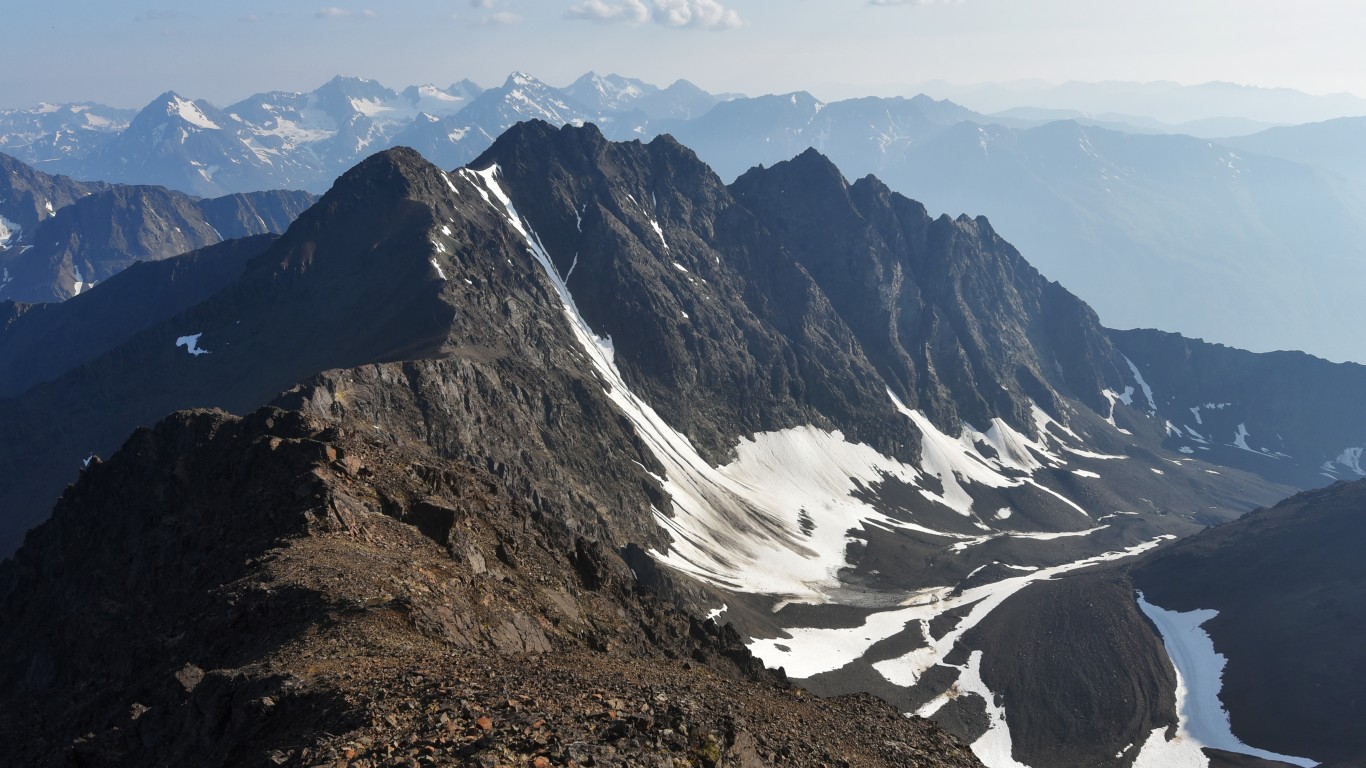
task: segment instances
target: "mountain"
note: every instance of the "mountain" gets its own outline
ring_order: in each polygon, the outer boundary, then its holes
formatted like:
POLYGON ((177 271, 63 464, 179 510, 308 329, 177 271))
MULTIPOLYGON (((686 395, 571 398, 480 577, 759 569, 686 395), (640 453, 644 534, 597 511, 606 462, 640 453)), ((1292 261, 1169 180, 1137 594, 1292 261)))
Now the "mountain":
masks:
POLYGON ((1221 143, 1242 151, 1253 152, 1308 165, 1348 179, 1359 185, 1366 184, 1366 154, 1361 147, 1361 137, 1366 134, 1366 117, 1346 117, 1326 121, 1293 126, 1272 127, 1250 135, 1232 136, 1220 139, 1221 143))
POLYGON ((266 188, 249 186, 261 183, 259 168, 263 161, 235 135, 233 117, 203 100, 191 101, 169 90, 155 99, 137 114, 126 129, 104 144, 88 158, 54 163, 53 167, 81 176, 125 183, 155 184, 199 195, 220 195, 241 189, 266 188))
MULTIPOLYGON (((1259 351, 1302 349, 1337 360, 1363 361, 1361 346, 1349 328, 1365 319, 1351 290, 1360 265, 1353 255, 1366 230, 1366 200, 1349 161, 1335 169, 1330 158, 1354 154, 1326 147, 1350 145, 1350 127, 1339 126, 1341 137, 1310 156, 1282 141, 1253 142, 1258 136, 1295 135, 1290 127, 1231 141, 1251 152, 1187 136, 1120 132, 1067 120, 1028 127, 1008 127, 951 103, 928 99, 860 99, 824 104, 803 93, 726 101, 696 120, 658 125, 689 145, 725 178, 736 177, 755 164, 772 164, 814 146, 851 174, 873 174, 936 211, 981 213, 1033 258, 1036 267, 1092 303, 1106 323, 1116 327, 1162 327, 1259 351), (1252 154, 1268 142, 1286 146, 1264 154, 1252 154)), ((1307 132, 1301 145, 1317 145, 1307 132)))
POLYGON ((83 292, 78 300, 33 305, 7 301, 0 304, 3 329, 0 333, 0 398, 17 395, 95 359, 137 332, 202 302, 241 274, 247 262, 266 248, 277 236, 267 234, 230 240, 178 257, 138 262, 99 284, 101 290, 83 292))
MULTIPOLYGON (((267 410, 243 420, 214 413, 179 413, 85 470, 87 487, 107 468, 106 486, 76 491, 3 574, 5 626, 33 629, 0 640, 17 661, 3 671, 5 689, 46 704, 19 708, 6 696, 0 730, 27 732, 24 760, 40 764, 66 753, 118 764, 135 748, 155 762, 196 754, 198 762, 264 761, 290 751, 304 763, 384 749, 376 740, 412 736, 451 757, 610 757, 662 750, 733 765, 780 757, 808 765, 846 755, 873 764, 975 765, 963 745, 866 697, 827 704, 769 681, 733 634, 685 618, 670 602, 682 598, 639 547, 619 549, 620 542, 664 540, 650 515, 652 458, 628 422, 608 416, 614 408, 582 354, 552 284, 505 215, 476 202, 496 184, 471 173, 445 174, 410 151, 394 150, 364 162, 211 298, 81 366, 76 380, 110 382, 118 393, 94 394, 95 406, 147 402, 150 390, 213 393, 226 400, 265 397, 314 370, 362 365, 316 376, 284 398, 296 411, 267 410), (121 569, 134 560, 149 578, 176 583, 140 605, 108 603, 100 580, 45 593, 34 579, 39 562, 47 585, 121 569), (352 673, 371 642, 412 649, 344 682, 308 662, 324 647, 353 648, 352 673), (435 397, 461 399, 400 462, 371 422, 380 396, 389 435, 407 442, 435 397), (354 686, 420 700, 459 696, 455 709, 413 719, 393 704, 343 704, 354 686), (371 586, 392 591, 392 567, 402 567, 414 618, 390 619, 398 603, 384 600, 365 610, 371 586), (302 556, 292 576, 247 565, 243 558, 284 545, 302 556), (108 630, 84 654, 61 644, 79 615, 108 630), (182 682, 164 675, 163 632, 198 627, 180 641, 182 682), (178 349, 160 331, 191 320, 203 331, 178 349), (241 621, 278 612, 297 617, 243 634, 241 621), (309 522, 338 504, 347 509, 342 527, 309 522), (81 688, 76 711, 46 692, 81 688), (626 722, 624 729, 584 727, 600 717, 626 722), (443 516, 477 511, 477 529, 443 516), (202 596, 223 589, 245 591, 220 601, 202 596), (335 475, 327 451, 354 471, 335 475), (317 629, 333 637, 322 646, 307 645, 317 629), (103 652, 125 648, 115 670, 103 652), (262 515, 254 520, 231 511, 246 505, 262 515), (206 547, 222 556, 184 557, 206 547)), ((160 261, 99 286, 88 297, 129 285, 168 264, 160 261)), ((171 261, 217 259, 207 251, 171 261)))
POLYGON ((38 164, 90 155, 128 126, 136 111, 113 108, 95 103, 53 104, 44 103, 30 109, 0 110, 0 152, 12 155, 29 164, 38 164))
MULTIPOLYGON (((8 723, 53 723, 44 738, 93 750, 123 743, 134 709, 121 692, 170 717, 137 738, 173 746, 177 735, 210 733, 214 749, 282 749, 283 738, 229 727, 253 719, 263 696, 297 713, 281 723, 320 722, 317 712, 357 713, 328 733, 407 728, 429 700, 425 680, 458 680, 487 662, 512 690, 563 690, 560 673, 528 679, 535 664, 483 661, 487 648, 552 654, 554 669, 596 675, 601 656, 553 656, 553 651, 635 649, 639 631, 664 656, 710 665, 715 655, 753 676, 751 656, 822 695, 873 692, 903 712, 931 717, 971 746, 986 765, 1126 765, 1159 758, 1178 722, 1176 679, 1157 634, 1134 635, 1140 608, 1109 566, 1321 480, 1272 468, 1239 450, 1188 453, 1166 441, 1166 420, 1192 397, 1251 398, 1236 408, 1267 410, 1248 448, 1260 448, 1262 431, 1304 419, 1294 440, 1336 417, 1347 445, 1366 444, 1366 423, 1334 398, 1366 383, 1366 367, 1291 360, 1303 385, 1256 386, 1266 356, 1218 367, 1223 389, 1211 393, 1202 366, 1106 329, 1085 302, 1045 278, 983 218, 931 216, 925 207, 868 178, 849 183, 829 158, 808 151, 727 184, 672 137, 614 143, 593 126, 557 128, 540 120, 516 124, 466 167, 445 173, 408 148, 372 155, 339 179, 281 238, 218 247, 131 270, 42 315, 11 304, 0 343, 26 324, 56 348, 103 292, 194 292, 172 310, 122 325, 49 366, 42 381, 0 401, 0 507, 7 552, 33 527, 1 582, 14 585, 3 608, 46 628, 78 615, 141 633, 128 641, 142 651, 74 700, 90 704, 54 718, 55 697, 8 723), (389 689, 392 681, 355 655, 428 645, 411 633, 472 650, 470 666, 415 673, 406 654, 390 666, 418 710, 334 703, 338 684, 298 660, 339 655, 355 690, 389 689), (1013 649, 1016 626, 1046 645, 1056 669, 1069 664, 1084 676, 1065 698, 1021 684, 1032 668, 1013 649), (717 645, 682 618, 613 596, 606 604, 584 594, 616 583, 655 593, 669 608, 730 623, 717 645), (97 586, 154 578, 185 586, 130 608, 88 584, 81 562, 109 569, 97 586), (1077 610, 1102 634, 1094 647, 1057 642, 1077 610), (1032 759, 1084 721, 1088 735, 1054 762, 1032 759), (210 706, 192 696, 206 678, 213 682, 210 729, 181 720, 210 706), (318 710, 253 675, 299 681, 318 710), (243 416, 179 412, 154 430, 131 431, 185 408, 220 408, 243 416), (261 627, 232 652, 225 627, 261 627), (185 651, 165 644, 186 626, 185 651)), ((0 677, 65 691, 106 661, 46 630, 0 636, 0 677)), ((290 749, 373 748, 291 730, 290 749)), ((830 762, 816 729, 793 761, 830 762)), ((894 734, 856 748, 899 750, 916 742, 894 734)), ((781 752, 775 735, 751 734, 763 760, 781 752)), ((742 742, 739 724, 717 731, 717 751, 742 742)), ((640 675, 639 666, 611 668, 615 680, 640 675)), ((1315 454, 1275 459, 1296 466, 1319 461, 1315 454)), ((1184 339, 1192 358, 1218 355, 1184 339)))
MULTIPOLYGON (((485 90, 458 114, 443 118, 436 116, 420 117, 407 129, 396 136, 395 143, 415 148, 426 158, 443 167, 455 167, 469 162, 485 150, 497 135, 519 122, 527 120, 544 120, 557 125, 595 123, 607 124, 606 112, 579 102, 567 91, 556 89, 525 73, 515 72, 510 75, 502 86, 485 90)), ((610 84, 604 84, 601 92, 591 84, 577 88, 596 102, 616 103, 612 99, 623 100, 632 88, 640 89, 644 84, 615 77, 610 84)))
MULTIPOLYGON (((1358 192, 1331 174, 1275 158, 1246 154, 1191 137, 1124 134, 1065 121, 1025 130, 930 119, 915 139, 870 155, 868 140, 826 141, 814 145, 853 173, 876 173, 891 186, 940 211, 978 210, 1034 259, 1035 266, 1093 304, 1106 323, 1119 328, 1160 326, 1260 351, 1301 348, 1337 360, 1362 360, 1360 346, 1350 330, 1359 307, 1350 289, 1357 266, 1354 244, 1366 233, 1366 209, 1358 192)), ((742 170, 737 152, 722 147, 714 154, 724 174, 742 170)), ((748 135, 766 144, 786 128, 767 128, 755 120, 748 135)), ((699 153, 712 162, 706 141, 699 153)), ((730 146, 747 146, 742 134, 730 146)))
POLYGON ((983 680, 1015 707, 1009 716, 1017 760, 1030 765, 1083 766, 1101 764, 1119 754, 1135 765, 1346 766, 1360 764, 1366 745, 1358 728, 1363 668, 1357 638, 1366 619, 1355 596, 1366 576, 1356 551, 1363 523, 1366 483, 1356 481, 1307 492, 1161 548, 1134 561, 1031 586, 976 628, 989 660, 982 669, 983 680), (1122 730, 1146 707, 1165 713, 1151 733, 1122 730))
POLYGON ((653 121, 673 119, 687 120, 700 117, 718 103, 738 97, 738 94, 709 94, 687 80, 678 80, 664 89, 636 79, 613 74, 603 76, 590 71, 561 90, 563 94, 599 114, 637 112, 644 120, 653 121))
POLYGON ((9 189, 4 206, 18 221, 6 220, 11 242, 0 253, 0 299, 34 302, 60 301, 79 294, 136 262, 165 258, 228 239, 282 230, 315 199, 309 193, 278 191, 232 195, 204 201, 161 187, 85 184, 41 173, 0 154, 5 170, 1 183, 9 189))
POLYGON ((991 114, 990 118, 1008 127, 1027 128, 1064 120, 1070 120, 1085 125, 1127 133, 1148 134, 1180 134, 1209 139, 1219 139, 1249 135, 1274 127, 1270 123, 1235 117, 1212 117, 1171 124, 1136 115, 1109 113, 1094 114, 1070 109, 1043 109, 1031 107, 1018 107, 991 114))
MULTIPOLYGON (((1356 639, 1366 627, 1366 613, 1357 597, 1366 577, 1358 545, 1366 531, 1366 482, 1356 481, 1300 494, 1279 504, 1206 531, 1155 554, 1133 568, 1133 579, 1168 644, 1192 643, 1207 635, 1216 651, 1226 657, 1219 699, 1227 709, 1233 735, 1278 753, 1306 756, 1329 765, 1359 763, 1366 755, 1366 740, 1359 729, 1345 725, 1366 715, 1360 693, 1366 670, 1356 639), (1177 626, 1184 627, 1188 637, 1168 635, 1177 626)), ((1187 681, 1193 691, 1202 681, 1187 681)))
POLYGON ((631 110, 641 99, 659 94, 659 88, 636 79, 613 74, 604 76, 589 72, 561 90, 569 97, 593 110, 601 112, 619 112, 631 110))
POLYGON ((42 173, 8 155, 0 154, 0 253, 35 245, 35 233, 40 223, 55 215, 57 210, 93 193, 108 188, 106 184, 77 182, 69 178, 42 173))
POLYGON ((728 179, 816 147, 852 176, 872 174, 937 211, 984 214, 1048 274, 1091 303, 1111 327, 1159 327, 1259 351, 1301 349, 1336 360, 1364 359, 1350 330, 1361 309, 1348 289, 1360 268, 1353 255, 1366 227, 1366 196, 1351 160, 1352 123, 1277 128, 1250 136, 1227 138, 1278 118, 1249 107, 1247 114, 1197 108, 1210 98, 1246 105, 1347 105, 1352 102, 1218 84, 1185 87, 1168 84, 1069 84, 1047 99, 992 116, 932 98, 854 99, 824 104, 804 92, 747 98, 705 93, 683 80, 663 89, 631 78, 590 73, 559 89, 519 72, 488 92, 464 80, 447 88, 416 86, 397 92, 371 80, 338 77, 310 93, 260 93, 222 110, 168 93, 145 108, 126 130, 115 131, 89 151, 73 152, 43 167, 79 178, 158 184, 206 195, 277 188, 325 189, 338 174, 375 150, 409 145, 443 168, 467 164, 513 123, 530 118, 575 125, 591 122, 616 141, 673 134, 728 179), (1225 135, 1219 143, 1178 134, 1225 135), (1129 290, 1113 291, 1114 280, 1122 280, 1129 290))
POLYGON ((1286 88, 1269 88, 1219 82, 1185 85, 1169 81, 1135 82, 1116 81, 1088 82, 1074 81, 1058 84, 1035 81, 957 85, 936 81, 918 85, 916 90, 960 103, 984 112, 998 112, 1019 107, 1078 110, 1089 113, 1118 113, 1141 116, 1170 124, 1179 124, 1208 119, 1240 118, 1275 124, 1297 124, 1366 114, 1366 99, 1349 93, 1313 94, 1286 88))
POLYGON ((1110 333, 1117 346, 1151 381, 1154 420, 1162 425, 1164 447, 1184 455, 1219 456, 1217 463, 1244 468, 1298 487, 1309 487, 1339 480, 1355 480, 1366 476, 1359 458, 1362 452, 1357 425, 1366 422, 1366 410, 1357 396, 1361 365, 1336 364, 1298 352, 1257 354, 1152 330, 1137 330, 1110 333))
MULTIPOLYGON (((223 109, 167 91, 121 124, 110 119, 102 123, 98 142, 90 141, 58 153, 35 153, 28 145, 0 140, 0 148, 17 152, 21 157, 73 176, 139 184, 155 184, 199 195, 215 196, 280 188, 323 189, 340 173, 371 152, 391 146, 393 137, 421 115, 445 117, 458 111, 483 90, 466 79, 445 88, 432 85, 412 86, 398 93, 372 80, 338 76, 310 93, 271 92, 255 94, 223 109)), ((27 140, 31 143, 57 141, 65 127, 27 140)), ((21 113, 36 121, 33 111, 21 113)))

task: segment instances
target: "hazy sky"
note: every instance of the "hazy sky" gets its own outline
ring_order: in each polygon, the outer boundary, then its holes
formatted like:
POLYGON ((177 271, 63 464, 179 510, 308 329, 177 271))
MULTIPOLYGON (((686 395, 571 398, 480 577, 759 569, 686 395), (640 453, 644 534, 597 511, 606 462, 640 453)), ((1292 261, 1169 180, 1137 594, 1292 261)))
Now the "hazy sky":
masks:
POLYGON ((362 0, 225 0, 155 4, 158 0, 30 0, 5 3, 0 26, 0 107, 28 106, 40 101, 94 100, 119 106, 141 106, 167 88, 223 105, 262 90, 311 90, 337 73, 372 77, 394 88, 427 81, 442 85, 467 77, 485 86, 500 84, 510 71, 520 69, 558 86, 589 70, 630 75, 663 85, 684 77, 709 90, 757 93, 806 89, 823 98, 912 93, 911 84, 937 79, 963 83, 1020 79, 1226 81, 1325 92, 1348 91, 1366 95, 1366 6, 1361 0, 1154 0, 1139 3, 1108 0, 438 0, 362 0))

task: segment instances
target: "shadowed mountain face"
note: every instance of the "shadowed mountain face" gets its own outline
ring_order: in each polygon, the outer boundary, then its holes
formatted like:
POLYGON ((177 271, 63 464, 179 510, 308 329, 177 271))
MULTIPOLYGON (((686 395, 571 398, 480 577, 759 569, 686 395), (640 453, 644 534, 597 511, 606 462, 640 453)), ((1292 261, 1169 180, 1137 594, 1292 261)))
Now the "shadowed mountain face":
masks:
POLYGON ((1203 624, 1217 651, 1227 657, 1221 699, 1228 709, 1234 735, 1279 753, 1307 756, 1327 764, 1351 765, 1366 755, 1366 737, 1356 725, 1366 714, 1361 692, 1366 681, 1366 661, 1362 658, 1359 641, 1366 629, 1366 614, 1360 597, 1366 577, 1360 546, 1366 531, 1366 482, 1357 481, 1308 492, 1173 545, 1133 568, 1133 582, 1153 604, 1174 612, 1213 609, 1219 614, 1203 624))
MULTIPOLYGON (((1101 327, 1087 306, 1037 272, 983 220, 938 218, 871 178, 851 183, 814 151, 725 184, 688 149, 669 138, 613 144, 594 128, 558 128, 535 121, 512 128, 469 166, 446 173, 407 148, 380 152, 349 171, 279 239, 257 238, 131 269, 76 300, 42 310, 10 305, 0 344, 21 367, 40 334, 57 344, 105 310, 99 296, 193 295, 44 362, 41 374, 12 380, 14 395, 0 402, 0 499, 8 551, 41 519, 88 455, 110 456, 132 430, 177 409, 215 407, 246 414, 268 403, 281 410, 238 422, 227 417, 175 416, 203 426, 170 431, 143 466, 164 466, 166 484, 201 477, 171 458, 184 449, 209 462, 216 429, 233 451, 264 451, 273 438, 298 440, 350 478, 324 478, 325 492, 293 484, 314 517, 383 515, 410 524, 475 568, 449 521, 464 514, 442 483, 486 482, 512 504, 493 557, 510 569, 538 535, 549 575, 594 563, 634 575, 680 608, 730 621, 755 657, 824 693, 874 690, 906 711, 932 715, 987 758, 1046 754, 1080 719, 1047 702, 1009 649, 1015 637, 1041 646, 1051 634, 1020 625, 1037 598, 1055 605, 1039 626, 1063 627, 1075 606, 1103 602, 1083 627, 1103 640, 1065 649, 1089 675, 1132 657, 1104 686, 1077 684, 1055 702, 1100 702, 1084 730, 1137 745, 1120 760, 1105 739, 1061 757, 1128 765, 1176 720, 1174 682, 1154 634, 1129 637, 1137 612, 1122 581, 1086 586, 1090 567, 1126 559, 1280 497, 1319 463, 1316 456, 1277 459, 1304 471, 1282 476, 1163 442, 1173 396, 1204 391, 1190 369, 1101 327), (378 486, 344 461, 352 450, 387 465, 378 486)), ((41 547, 61 548, 62 515, 96 514, 95 478, 117 485, 127 459, 88 469, 51 524, 32 533, 17 562, 38 563, 41 547)), ((1268 430, 1303 413, 1333 412, 1335 402, 1269 389, 1268 430)), ((1255 394, 1256 365, 1227 371, 1229 389, 1255 394)), ((230 499, 276 499, 274 481, 230 499)), ((509 613, 523 652, 539 646, 509 613)), ((1334 374, 1366 383, 1366 369, 1341 365, 1334 374)), ((171 514, 124 496, 130 513, 171 514)), ((202 477, 234 488, 225 465, 202 477)), ((571 577, 591 590, 596 565, 571 577)), ((142 433, 120 455, 141 455, 142 433)))
POLYGON ((83 184, 37 172, 1 155, 7 195, 0 203, 0 218, 7 212, 16 217, 0 237, 0 298, 32 303, 61 301, 75 296, 137 262, 162 259, 226 240, 253 235, 282 232, 315 198, 309 193, 280 191, 231 195, 203 201, 162 187, 83 184))

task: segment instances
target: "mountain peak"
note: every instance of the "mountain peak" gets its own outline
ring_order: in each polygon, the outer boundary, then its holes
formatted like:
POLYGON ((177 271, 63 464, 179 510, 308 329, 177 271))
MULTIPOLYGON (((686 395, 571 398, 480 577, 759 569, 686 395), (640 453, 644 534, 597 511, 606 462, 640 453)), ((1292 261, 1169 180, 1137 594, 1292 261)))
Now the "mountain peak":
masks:
POLYGON ((404 146, 397 146, 371 155, 340 177, 324 199, 340 194, 361 196, 373 195, 379 189, 400 197, 411 197, 421 180, 441 171, 414 149, 404 146))
POLYGON ((742 175, 734 184, 742 188, 761 177, 776 180, 779 184, 788 188, 806 187, 823 188, 835 186, 845 189, 848 185, 838 167, 826 156, 814 148, 809 148, 790 160, 780 161, 767 168, 759 167, 754 168, 742 175))
POLYGON ((513 71, 506 79, 503 87, 506 89, 513 89, 519 87, 531 86, 538 87, 545 87, 544 83, 538 79, 527 73, 522 71, 513 71))

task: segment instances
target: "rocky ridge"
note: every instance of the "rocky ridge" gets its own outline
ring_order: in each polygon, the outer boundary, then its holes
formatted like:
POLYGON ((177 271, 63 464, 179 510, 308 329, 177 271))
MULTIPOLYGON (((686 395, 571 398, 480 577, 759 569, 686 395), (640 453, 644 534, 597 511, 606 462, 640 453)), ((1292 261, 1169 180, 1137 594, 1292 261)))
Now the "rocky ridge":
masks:
POLYGON ((789 685, 754 660, 731 630, 684 616, 674 602, 670 578, 636 554, 636 571, 602 542, 584 539, 509 489, 497 475, 433 457, 424 450, 293 412, 267 409, 240 419, 218 412, 183 412, 136 434, 107 462, 92 464, 17 558, 0 568, 0 608, 14 632, 2 632, 0 724, 14 759, 27 765, 449 765, 978 765, 967 748, 925 721, 907 719, 869 696, 824 701, 789 685))

